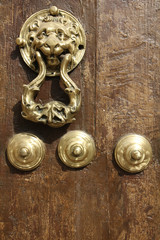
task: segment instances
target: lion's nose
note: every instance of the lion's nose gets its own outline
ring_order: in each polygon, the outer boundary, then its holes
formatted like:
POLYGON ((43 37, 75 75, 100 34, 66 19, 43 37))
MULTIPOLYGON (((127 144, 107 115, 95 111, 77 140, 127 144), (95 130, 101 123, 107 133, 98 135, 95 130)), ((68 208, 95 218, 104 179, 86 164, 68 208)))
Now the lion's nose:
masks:
POLYGON ((63 48, 58 44, 54 47, 53 52, 53 54, 58 56, 59 55, 63 52, 63 48))
POLYGON ((59 44, 60 44, 60 40, 57 38, 55 33, 51 34, 48 38, 46 42, 50 48, 50 53, 53 54, 57 54, 55 55, 59 54, 60 50, 61 52, 61 48, 59 44))

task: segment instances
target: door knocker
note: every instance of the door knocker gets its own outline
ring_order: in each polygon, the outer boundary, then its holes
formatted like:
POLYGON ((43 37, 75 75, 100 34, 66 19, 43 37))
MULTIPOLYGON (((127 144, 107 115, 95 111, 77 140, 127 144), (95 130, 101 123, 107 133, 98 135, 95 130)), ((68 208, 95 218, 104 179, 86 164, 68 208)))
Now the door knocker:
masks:
POLYGON ((84 55, 86 46, 86 40, 85 33, 80 23, 74 16, 67 12, 59 9, 54 6, 49 9, 42 10, 34 14, 28 18, 22 27, 19 38, 16 39, 16 43, 19 45, 21 54, 26 64, 32 69, 38 73, 38 76, 31 82, 27 85, 23 85, 22 104, 22 116, 26 119, 36 122, 47 124, 52 127, 60 127, 75 120, 75 116, 81 105, 81 92, 77 85, 72 81, 68 74, 72 70, 75 68, 82 59, 84 55), (46 76, 60 76, 66 90, 64 90, 69 97, 69 104, 67 105, 59 101, 52 101, 45 104, 36 103, 35 99, 43 84, 46 76))

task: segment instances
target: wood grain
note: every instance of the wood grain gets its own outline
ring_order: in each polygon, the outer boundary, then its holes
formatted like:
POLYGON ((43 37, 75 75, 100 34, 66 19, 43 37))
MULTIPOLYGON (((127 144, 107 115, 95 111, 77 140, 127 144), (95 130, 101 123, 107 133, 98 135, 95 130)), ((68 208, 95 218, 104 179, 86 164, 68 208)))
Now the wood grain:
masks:
POLYGON ((96 98, 97 106, 96 114, 97 118, 96 125, 96 134, 97 144, 100 154, 100 159, 106 156, 106 161, 103 168, 108 174, 106 185, 108 196, 108 220, 107 227, 109 230, 108 235, 108 239, 113 240, 137 240, 153 239, 158 240, 160 237, 160 219, 159 215, 160 211, 159 169, 159 146, 160 130, 159 117, 160 109, 159 104, 160 100, 159 89, 159 61, 160 41, 159 36, 160 28, 158 24, 160 19, 158 1, 111 1, 99 0, 97 19, 99 19, 98 29, 97 52, 97 82, 96 86, 97 100, 96 98), (116 166, 112 155, 113 149, 119 137, 128 133, 136 133, 144 135, 152 142, 154 156, 153 161, 147 170, 139 174, 131 175, 125 173, 116 166))
MULTIPOLYGON (((0 27, 0 89, 1 93, 0 102, 0 165, 0 240, 7 240, 53 240, 160 240, 160 169, 159 165, 160 147, 160 89, 159 85, 160 67, 160 4, 159 0, 74 0, 45 0, 24 0, 0 0, 0 7, 1 22, 0 27), (87 38, 87 48, 85 56, 80 64, 70 75, 82 91, 82 107, 74 123, 58 129, 54 129, 25 120, 21 116, 21 104, 22 86, 35 78, 36 74, 24 64, 15 41, 25 20, 32 14, 51 5, 55 5, 60 8, 70 12, 79 19, 85 30, 87 38), (153 160, 147 170, 139 174, 127 174, 116 165, 113 156, 113 150, 117 141, 121 136, 130 132, 144 135, 150 140, 153 150, 153 160), (15 169, 9 164, 5 153, 8 140, 12 135, 20 132, 30 132, 41 138, 46 145, 47 151, 46 156, 41 166, 33 172, 23 173, 15 169), (62 164, 57 155, 57 145, 61 136, 68 131, 78 129, 84 130, 93 136, 96 142, 97 150, 97 156, 91 165, 79 170, 72 170, 62 164)), ((48 79, 38 97, 45 102, 54 99, 66 101, 66 97, 59 85, 59 78, 48 79)))

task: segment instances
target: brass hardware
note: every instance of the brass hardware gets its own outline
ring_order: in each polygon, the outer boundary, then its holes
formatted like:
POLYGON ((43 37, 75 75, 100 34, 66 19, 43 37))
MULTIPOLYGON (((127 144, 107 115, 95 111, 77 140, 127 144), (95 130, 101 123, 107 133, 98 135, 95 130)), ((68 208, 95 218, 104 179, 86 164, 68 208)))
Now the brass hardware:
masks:
POLYGON ((43 159, 45 154, 45 146, 44 144, 39 138, 32 134, 26 133, 21 133, 12 137, 9 141, 7 149, 7 155, 10 162, 14 167, 21 170, 26 171, 32 170, 38 167, 43 159))
POLYGON ((86 47, 86 42, 85 33, 80 23, 74 16, 67 12, 59 9, 54 6, 49 9, 45 9, 35 13, 26 20, 21 29, 19 38, 16 39, 16 43, 19 45, 21 54, 23 59, 30 68, 37 72, 39 72, 37 77, 27 85, 23 85, 22 106, 22 116, 25 118, 34 122, 40 122, 48 125, 52 127, 60 127, 75 120, 75 116, 81 105, 81 94, 80 90, 77 86, 71 79, 67 73, 75 68, 82 59, 84 55, 86 47), (59 76, 65 87, 64 91, 68 94, 70 102, 66 105, 59 101, 53 101, 45 104, 37 103, 35 101, 36 96, 44 82, 46 76, 59 76))
POLYGON ((58 153, 60 158, 64 164, 72 168, 78 168, 83 167, 89 164, 93 159, 95 155, 96 150, 95 148, 95 144, 93 139, 91 136, 84 132, 79 130, 74 130, 76 131, 71 131, 65 134, 60 140, 58 147, 58 153))
POLYGON ((135 173, 139 172, 147 168, 148 165, 152 157, 152 149, 150 144, 148 140, 144 137, 140 135, 134 134, 128 134, 120 139, 115 149, 115 159, 118 165, 124 170, 128 172, 135 173))

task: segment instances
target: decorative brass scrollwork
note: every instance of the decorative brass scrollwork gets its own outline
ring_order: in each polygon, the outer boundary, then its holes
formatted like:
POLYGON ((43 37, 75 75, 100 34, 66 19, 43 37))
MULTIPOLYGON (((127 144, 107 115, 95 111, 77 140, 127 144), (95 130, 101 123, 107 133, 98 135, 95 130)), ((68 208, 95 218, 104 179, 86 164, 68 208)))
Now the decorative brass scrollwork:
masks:
POLYGON ((21 54, 27 65, 37 72, 39 72, 37 77, 27 85, 23 85, 22 106, 22 116, 25 118, 34 122, 41 122, 52 127, 60 127, 75 120, 75 116, 81 105, 81 91, 68 75, 68 73, 76 67, 83 57, 85 52, 86 44, 86 40, 84 31, 81 25, 77 19, 69 13, 68 13, 55 7, 51 7, 49 10, 47 9, 39 11, 26 20, 21 30, 19 38, 16 41, 20 48, 21 54), (69 104, 67 105, 59 101, 52 101, 45 104, 36 103, 35 99, 43 84, 46 76, 59 76, 65 86, 65 90, 64 90, 69 97, 69 104))

